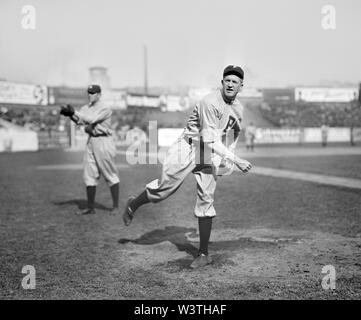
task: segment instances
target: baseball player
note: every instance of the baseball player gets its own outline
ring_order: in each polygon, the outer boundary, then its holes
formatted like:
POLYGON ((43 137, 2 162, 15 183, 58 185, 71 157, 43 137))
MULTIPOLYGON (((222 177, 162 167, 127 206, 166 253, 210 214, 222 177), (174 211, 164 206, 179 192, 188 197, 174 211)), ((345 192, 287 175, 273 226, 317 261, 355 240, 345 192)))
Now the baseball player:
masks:
POLYGON ((86 209, 76 213, 79 214, 95 214, 94 205, 95 201, 96 187, 99 181, 101 174, 110 188, 113 204, 111 214, 117 214, 119 205, 119 180, 117 170, 115 163, 116 149, 112 135, 111 124, 111 120, 112 110, 101 101, 101 87, 97 85, 90 85, 87 89, 89 104, 82 107, 79 111, 75 111, 73 107, 69 105, 65 106, 61 106, 61 114, 68 117, 78 125, 83 125, 88 136, 83 162, 84 169, 83 176, 86 187, 88 206, 86 209))
POLYGON ((178 139, 169 149, 163 163, 161 181, 155 180, 146 185, 145 189, 136 197, 129 197, 123 215, 123 221, 126 226, 130 225, 136 211, 140 206, 150 202, 155 203, 165 199, 175 192, 181 185, 188 174, 193 173, 197 183, 197 196, 194 214, 198 219, 200 245, 198 255, 192 263, 190 268, 198 268, 210 264, 212 260, 208 253, 208 245, 212 227, 212 219, 217 215, 213 205, 217 176, 231 173, 234 165, 244 172, 248 172, 251 168, 251 164, 235 155, 233 151, 241 129, 241 122, 243 115, 243 109, 236 96, 243 86, 244 73, 241 67, 229 65, 223 71, 222 88, 206 96, 196 106, 188 120, 185 128, 182 134, 178 139), (228 145, 227 136, 234 136, 233 141, 228 145))
POLYGON ((250 122, 250 123, 246 128, 245 132, 246 144, 246 149, 249 150, 254 151, 254 143, 256 132, 256 128, 253 123, 254 122, 250 122))
POLYGON ((325 147, 327 146, 327 141, 329 128, 327 124, 325 122, 323 125, 322 123, 321 130, 322 146, 325 147))

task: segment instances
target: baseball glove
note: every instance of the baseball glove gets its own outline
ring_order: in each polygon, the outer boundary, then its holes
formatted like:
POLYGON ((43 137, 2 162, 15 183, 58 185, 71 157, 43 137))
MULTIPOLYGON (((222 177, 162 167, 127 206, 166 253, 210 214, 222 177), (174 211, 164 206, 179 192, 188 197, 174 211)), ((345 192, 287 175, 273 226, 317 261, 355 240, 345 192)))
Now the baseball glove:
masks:
POLYGON ((71 105, 67 104, 68 105, 63 105, 60 107, 61 111, 60 109, 60 114, 64 116, 69 117, 73 116, 75 111, 73 107, 71 105))

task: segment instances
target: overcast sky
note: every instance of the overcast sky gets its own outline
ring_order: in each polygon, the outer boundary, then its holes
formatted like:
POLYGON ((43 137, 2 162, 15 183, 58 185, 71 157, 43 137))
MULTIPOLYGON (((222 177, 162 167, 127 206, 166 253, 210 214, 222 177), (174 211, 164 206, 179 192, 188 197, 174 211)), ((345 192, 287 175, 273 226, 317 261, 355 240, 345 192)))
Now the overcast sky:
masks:
POLYGON ((357 83, 361 80, 361 0, 355 0, 176 0, 71 0, 25 0, 0 0, 0 78, 18 82, 43 83, 49 85, 85 86, 89 79, 88 68, 95 65, 108 67, 113 87, 143 85, 143 44, 148 48, 149 86, 176 86, 180 85, 213 86, 218 84, 223 68, 228 64, 239 64, 246 70, 245 81, 246 86, 281 86, 301 84, 310 85, 335 81, 357 83), (336 12, 336 30, 324 30, 321 26, 321 7, 328 4, 334 5, 336 12), (24 5, 33 5, 36 10, 36 30, 24 30, 21 24, 23 17, 21 10, 24 5))

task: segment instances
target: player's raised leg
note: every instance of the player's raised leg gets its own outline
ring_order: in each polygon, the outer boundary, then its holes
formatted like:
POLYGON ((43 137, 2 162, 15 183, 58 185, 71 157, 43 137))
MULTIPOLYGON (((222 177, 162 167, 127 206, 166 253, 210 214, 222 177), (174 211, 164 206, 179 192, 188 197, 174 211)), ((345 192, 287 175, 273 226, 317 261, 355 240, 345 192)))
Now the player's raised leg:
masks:
POLYGON ((185 140, 184 137, 180 137, 175 144, 172 145, 169 149, 163 163, 161 180, 159 183, 158 179, 154 180, 146 185, 145 189, 136 197, 130 197, 127 201, 123 216, 123 221, 126 226, 130 225, 137 209, 141 206, 150 202, 155 203, 159 202, 167 198, 175 192, 181 185, 186 177, 195 167, 195 152, 194 147, 185 140))

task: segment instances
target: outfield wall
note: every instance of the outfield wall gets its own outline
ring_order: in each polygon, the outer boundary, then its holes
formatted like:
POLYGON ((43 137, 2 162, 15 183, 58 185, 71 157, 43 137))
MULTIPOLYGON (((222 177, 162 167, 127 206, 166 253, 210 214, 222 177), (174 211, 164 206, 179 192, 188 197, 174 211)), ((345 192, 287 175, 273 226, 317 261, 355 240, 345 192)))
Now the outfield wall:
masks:
MULTIPOLYGON (((269 144, 292 143, 298 144, 307 143, 321 143, 322 137, 321 128, 278 128, 280 129, 272 128, 257 128, 256 132, 255 143, 264 144, 269 144)), ((329 128, 327 135, 327 142, 351 142, 351 128, 329 128)), ((353 131, 354 141, 361 141, 361 128, 354 128, 353 131)))
MULTIPOLYGON (((322 139, 321 128, 268 128, 257 128, 256 133, 255 143, 262 144, 292 144, 315 143, 321 143, 322 139)), ((184 129, 160 128, 158 131, 158 143, 160 147, 170 146, 179 136, 184 129)), ((328 128, 328 134, 327 141, 332 143, 335 142, 344 142, 346 143, 351 141, 351 128, 328 128)), ((353 131, 354 142, 361 141, 361 128, 354 128, 353 131)))
MULTIPOLYGON (((280 128, 281 129, 271 128, 257 128, 255 142, 257 144, 294 144, 321 143, 322 139, 321 130, 320 128, 306 128, 300 129, 296 128, 292 129, 280 128)), ((114 134, 115 143, 117 147, 125 147, 130 145, 135 142, 147 142, 148 138, 145 132, 144 132, 138 128, 134 128, 124 133, 124 137, 120 137, 116 134, 114 134)), ((169 147, 181 134, 185 128, 159 128, 157 134, 159 147, 169 147)), ((351 128, 329 128, 327 142, 334 143, 349 143, 351 140, 351 128)), ((78 150, 84 150, 88 137, 83 128, 74 126, 72 131, 71 148, 78 150)), ((354 128, 353 130, 354 142, 361 142, 361 128, 354 128)))

